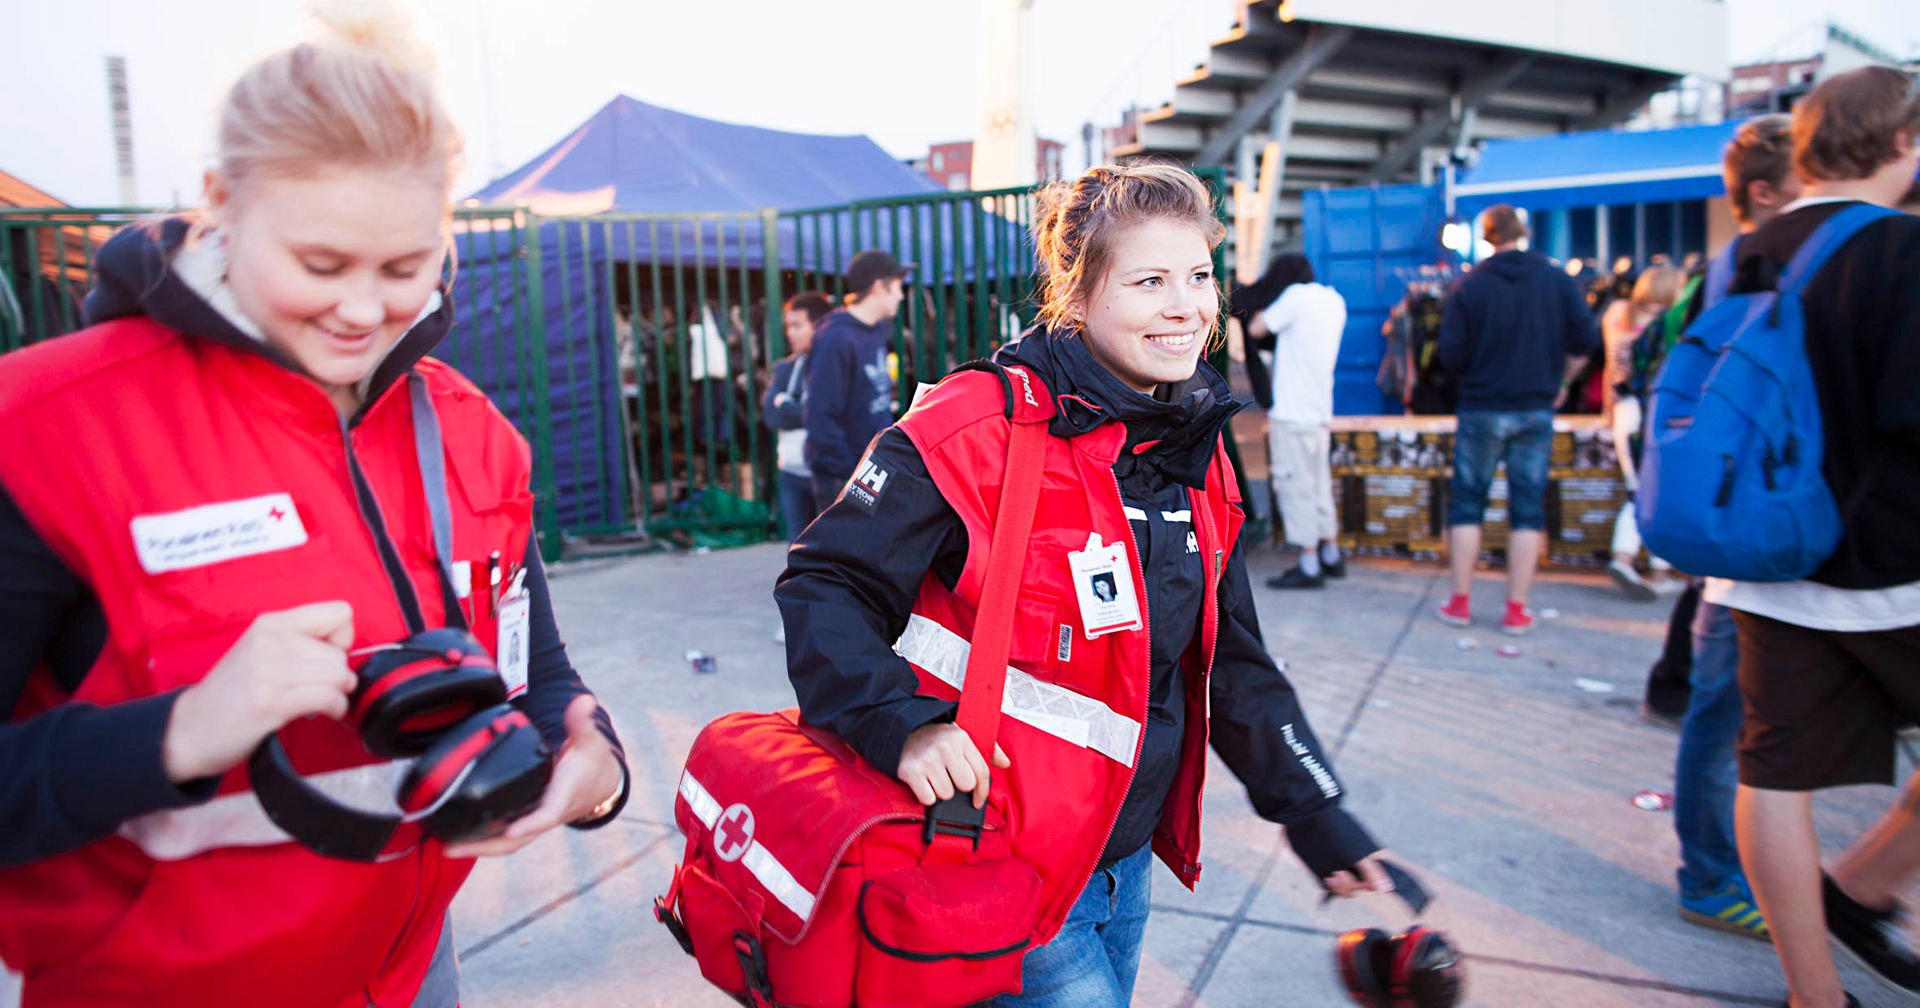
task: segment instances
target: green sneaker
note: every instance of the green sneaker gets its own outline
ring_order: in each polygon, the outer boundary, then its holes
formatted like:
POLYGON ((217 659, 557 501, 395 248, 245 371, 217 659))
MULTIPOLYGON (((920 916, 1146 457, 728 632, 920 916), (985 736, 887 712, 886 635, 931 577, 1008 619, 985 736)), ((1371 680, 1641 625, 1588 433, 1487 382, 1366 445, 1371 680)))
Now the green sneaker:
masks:
POLYGON ((1683 895, 1679 902, 1679 914, 1682 919, 1694 924, 1770 941, 1770 932, 1747 887, 1734 881, 1715 893, 1702 897, 1690 898, 1683 895))

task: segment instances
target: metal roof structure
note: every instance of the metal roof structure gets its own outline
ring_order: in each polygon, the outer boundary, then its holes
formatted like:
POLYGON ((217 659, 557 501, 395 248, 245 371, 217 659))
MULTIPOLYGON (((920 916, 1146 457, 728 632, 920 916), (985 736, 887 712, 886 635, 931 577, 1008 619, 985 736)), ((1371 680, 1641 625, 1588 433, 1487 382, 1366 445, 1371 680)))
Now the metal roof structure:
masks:
MULTIPOLYGON (((1232 165, 1238 178, 1252 180, 1256 156, 1270 138, 1280 140, 1284 161, 1274 215, 1284 228, 1300 220, 1300 192, 1315 188, 1430 180, 1449 154, 1489 138, 1509 139, 1602 128, 1620 123, 1691 69, 1671 59, 1665 66, 1629 65, 1597 43, 1584 54, 1553 50, 1539 25, 1522 25, 1499 43, 1499 27, 1481 27, 1477 38, 1420 34, 1356 24, 1326 5, 1249 0, 1240 7, 1239 24, 1211 45, 1208 60, 1176 85, 1172 101, 1141 116, 1138 143, 1115 154, 1165 154, 1199 165, 1232 165)), ((1710 25, 1722 14, 1717 3, 1703 9, 1698 0, 1674 0, 1710 25)), ((1459 17, 1454 24, 1472 24, 1477 18, 1459 17)), ((1548 26, 1565 35, 1565 22, 1548 26)))

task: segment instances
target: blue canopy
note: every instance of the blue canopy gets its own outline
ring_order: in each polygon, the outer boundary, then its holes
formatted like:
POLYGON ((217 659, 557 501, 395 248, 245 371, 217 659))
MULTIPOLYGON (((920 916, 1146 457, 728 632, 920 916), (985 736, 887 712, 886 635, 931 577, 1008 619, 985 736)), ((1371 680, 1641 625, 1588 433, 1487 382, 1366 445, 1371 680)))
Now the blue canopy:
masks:
POLYGON ((471 198, 487 203, 529 202, 537 213, 570 215, 606 212, 756 212, 769 207, 784 210, 843 205, 858 200, 942 191, 936 182, 896 160, 865 135, 833 136, 795 133, 705 119, 622 96, 613 99, 561 141, 525 165, 474 193, 471 198))
POLYGON ((1454 183, 1453 194, 1457 213, 1468 217, 1491 205, 1506 202, 1536 210, 1700 199, 1724 194, 1721 157, 1740 124, 1736 121, 1655 131, 1593 131, 1517 140, 1488 141, 1474 166, 1454 183))

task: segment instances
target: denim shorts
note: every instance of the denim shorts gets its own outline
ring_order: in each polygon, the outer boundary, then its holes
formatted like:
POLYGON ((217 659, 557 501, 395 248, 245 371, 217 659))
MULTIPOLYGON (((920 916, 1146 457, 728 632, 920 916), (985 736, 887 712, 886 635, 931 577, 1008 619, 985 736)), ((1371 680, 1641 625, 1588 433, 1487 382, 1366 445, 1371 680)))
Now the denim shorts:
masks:
POLYGON ((1553 432, 1553 412, 1549 410, 1461 412, 1457 417, 1448 523, 1452 526, 1482 525, 1489 490, 1498 463, 1505 461, 1508 492, 1509 528, 1517 530, 1544 530, 1546 520, 1545 495, 1553 432))

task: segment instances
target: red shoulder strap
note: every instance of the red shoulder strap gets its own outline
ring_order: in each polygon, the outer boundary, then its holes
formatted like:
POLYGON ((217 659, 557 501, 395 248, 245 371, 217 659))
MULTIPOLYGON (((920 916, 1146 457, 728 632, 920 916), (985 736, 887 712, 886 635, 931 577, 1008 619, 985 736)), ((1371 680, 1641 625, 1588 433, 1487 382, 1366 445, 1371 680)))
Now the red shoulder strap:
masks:
POLYGON ((1013 421, 1010 432, 1005 480, 999 502, 984 587, 973 628, 971 646, 956 721, 991 766, 1001 708, 1019 583, 1037 503, 1048 433, 1045 421, 1013 421))

